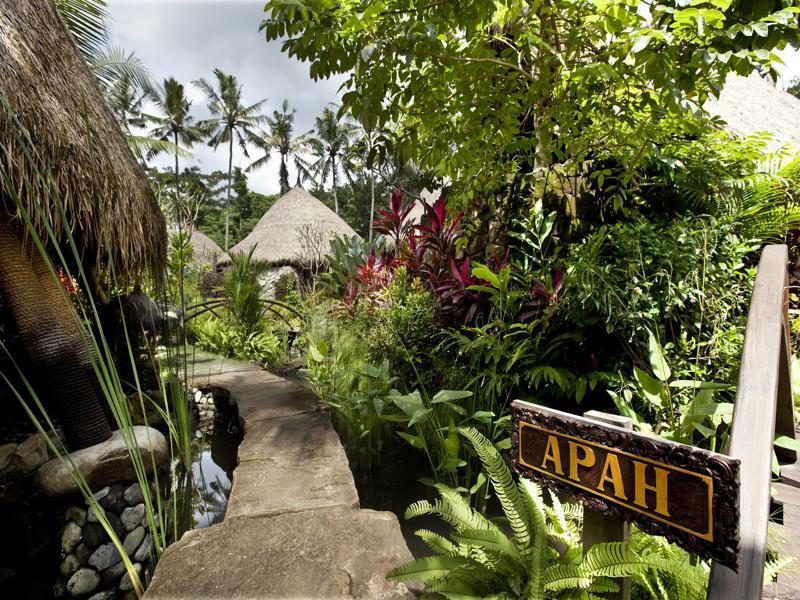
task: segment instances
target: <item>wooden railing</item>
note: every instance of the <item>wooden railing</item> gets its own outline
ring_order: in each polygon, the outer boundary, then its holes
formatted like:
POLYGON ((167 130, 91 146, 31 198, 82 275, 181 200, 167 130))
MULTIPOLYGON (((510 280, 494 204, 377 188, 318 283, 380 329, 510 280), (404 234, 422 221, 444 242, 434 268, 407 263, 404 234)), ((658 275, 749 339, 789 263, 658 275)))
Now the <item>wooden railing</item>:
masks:
MULTIPOLYGON (((741 461, 740 480, 740 556, 738 573, 719 564, 713 564, 707 598, 717 600, 755 600, 762 597, 763 575, 765 565, 767 532, 770 511, 773 440, 777 436, 795 437, 794 413, 791 386, 790 334, 788 316, 788 253, 786 245, 770 245, 762 253, 754 286, 747 323, 733 421, 729 440, 728 455, 741 461)), ((776 448, 779 460, 786 465, 783 472, 787 475, 795 471, 797 457, 793 451, 776 448)))

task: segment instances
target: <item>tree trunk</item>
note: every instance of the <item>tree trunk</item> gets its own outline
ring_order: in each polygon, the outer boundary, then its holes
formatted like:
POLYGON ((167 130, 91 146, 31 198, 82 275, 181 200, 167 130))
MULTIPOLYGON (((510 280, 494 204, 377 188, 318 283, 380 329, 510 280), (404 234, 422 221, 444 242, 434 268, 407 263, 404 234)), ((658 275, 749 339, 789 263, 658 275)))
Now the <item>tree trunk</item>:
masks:
POLYGON ((332 175, 332 182, 333 188, 332 188, 334 200, 336 214, 340 213, 339 212, 339 207, 337 191, 336 172, 336 166, 335 157, 331 155, 332 175))
POLYGON ((65 435, 72 450, 87 447, 107 440, 111 434, 111 427, 105 415, 96 375, 93 370, 88 335, 76 319, 59 282, 53 277, 39 251, 30 244, 24 245, 14 224, 5 215, 0 220, 0 292, 16 325, 26 353, 36 370, 35 374, 29 373, 25 376, 60 415, 65 435))
POLYGON ((281 194, 286 194, 289 190, 289 181, 288 170, 286 161, 287 155, 282 153, 281 156, 281 162, 279 172, 280 186, 281 194))
POLYGON ((371 204, 370 211, 369 234, 369 241, 371 242, 373 239, 373 228, 375 205, 375 179, 374 170, 370 169, 370 184, 371 204))
POLYGON ((228 252, 229 248, 229 233, 230 211, 231 188, 232 184, 232 159, 233 137, 233 133, 231 130, 231 136, 229 144, 229 155, 228 178, 226 205, 225 234, 225 252, 228 252))

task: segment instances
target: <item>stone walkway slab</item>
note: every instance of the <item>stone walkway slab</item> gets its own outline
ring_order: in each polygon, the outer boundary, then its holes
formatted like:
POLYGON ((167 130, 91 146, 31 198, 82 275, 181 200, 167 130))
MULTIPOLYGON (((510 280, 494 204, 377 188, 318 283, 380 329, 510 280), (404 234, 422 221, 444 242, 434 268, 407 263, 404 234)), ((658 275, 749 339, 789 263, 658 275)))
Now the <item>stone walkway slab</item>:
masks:
POLYGON ((386 584, 383 574, 397 564, 398 557, 407 553, 398 522, 391 513, 337 508, 258 518, 233 518, 207 529, 190 532, 165 552, 146 595, 147 599, 249 599, 338 599, 401 600, 415 597, 403 586, 386 584))
POLYGON ((149 600, 199 600, 246 599, 251 600, 306 599, 310 600, 355 599, 395 600, 416 598, 403 584, 385 581, 385 572, 413 558, 406 546, 395 514, 359 509, 357 492, 345 453, 326 411, 322 410, 312 392, 304 386, 251 367, 197 377, 193 382, 196 387, 218 387, 227 390, 241 417, 246 434, 238 450, 238 464, 233 475, 233 486, 224 521, 207 529, 191 531, 164 552, 144 599, 149 600))

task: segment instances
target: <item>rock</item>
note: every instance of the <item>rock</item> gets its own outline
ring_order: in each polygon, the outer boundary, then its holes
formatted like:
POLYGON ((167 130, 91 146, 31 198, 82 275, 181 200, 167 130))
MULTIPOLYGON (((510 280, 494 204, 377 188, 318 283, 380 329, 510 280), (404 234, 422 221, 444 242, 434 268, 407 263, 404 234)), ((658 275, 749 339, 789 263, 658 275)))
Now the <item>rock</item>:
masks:
POLYGON ((114 531, 120 539, 125 536, 126 530, 124 526, 121 521, 120 517, 113 513, 107 513, 106 517, 110 525, 114 531))
MULTIPOLYGON (((136 479, 136 473, 121 432, 116 430, 108 441, 71 453, 70 458, 75 467, 84 477, 91 487, 96 487, 110 481, 131 480, 136 479)), ((78 493, 79 489, 72 474, 72 468, 69 464, 63 465, 59 459, 53 459, 41 466, 36 473, 35 481, 39 489, 44 495, 55 497, 78 493)), ((142 456, 142 462, 147 473, 151 473, 153 464, 164 465, 169 459, 169 452, 167 442, 163 435, 155 429, 142 426, 133 426, 133 432, 142 456)))
POLYGON ((100 505, 107 511, 118 513, 122 512, 126 505, 123 496, 124 489, 122 484, 118 483, 109 487, 109 493, 100 501, 100 505))
POLYGON ((203 399, 203 392, 199 390, 197 390, 194 394, 194 399, 196 403, 200 403, 203 399))
MULTIPOLYGON (((89 507, 87 514, 87 518, 88 522, 93 523, 99 523, 99 518, 97 513, 94 507, 89 507)), ((101 506, 97 509, 104 514, 104 511, 101 506)))
POLYGON ((65 558, 61 563, 59 567, 60 574, 64 577, 69 577, 74 573, 81 567, 81 563, 75 554, 68 554, 65 558))
POLYGON ((93 549, 109 540, 107 533, 100 523, 87 523, 83 529, 83 540, 88 547, 93 549))
POLYGON ((98 502, 104 498, 109 492, 110 487, 106 486, 101 489, 93 493, 94 499, 98 502))
POLYGON ((63 551, 68 554, 72 552, 82 540, 82 532, 80 527, 76 524, 70 521, 65 527, 61 537, 62 542, 61 546, 63 551))
POLYGON ((144 501, 143 490, 138 482, 132 484, 125 490, 123 495, 125 503, 129 506, 133 506, 141 503, 144 501))
POLYGON ((126 569, 124 561, 120 561, 107 569, 102 574, 102 578, 104 586, 116 586, 122 576, 126 571, 126 569))
POLYGON ((4 469, 10 462, 13 454, 17 447, 17 444, 11 443, 0 445, 0 470, 4 469))
POLYGON ((387 570, 413 559, 404 541, 397 517, 392 513, 337 507, 283 514, 278 516, 229 519, 209 528, 187 532, 179 541, 169 546, 161 557, 147 591, 147 600, 169 600, 203 598, 325 598, 375 600, 409 600, 416 597, 404 584, 384 580, 387 570))
POLYGON ((88 563, 88 560, 92 553, 92 548, 84 542, 81 542, 77 547, 74 553, 76 557, 79 561, 82 566, 88 563))
POLYGON ((141 544, 132 557, 133 560, 137 562, 143 562, 147 560, 150 556, 153 548, 153 541, 152 536, 148 533, 141 544))
POLYGON ((69 521, 71 521, 82 527, 86 524, 87 518, 87 512, 81 508, 76 506, 71 506, 66 509, 65 514, 65 518, 69 521))
POLYGON ((146 512, 144 503, 131 507, 125 508, 121 516, 122 523, 127 531, 131 531, 137 527, 141 523, 146 512))
POLYGON ((115 546, 111 542, 98 547, 89 559, 88 564, 99 571, 103 571, 113 565, 121 561, 121 557, 115 546))
POLYGON ((113 590, 106 590, 93 595, 86 600, 116 600, 116 592, 113 590))
POLYGON ((44 438, 39 432, 30 436, 17 447, 12 457, 12 461, 25 471, 31 471, 48 462, 48 449, 47 444, 44 438))
MULTIPOLYGON (((122 591, 129 591, 133 589, 133 586, 129 572, 126 572, 121 581, 118 588, 122 591)), ((133 568, 137 576, 141 577, 142 568, 141 564, 133 563, 133 568)))
POLYGON ((53 586, 53 598, 58 599, 66 597, 67 595, 66 587, 63 581, 58 579, 53 586))
POLYGON ((145 527, 139 526, 129 533, 125 538, 123 544, 123 549, 128 556, 132 556, 143 540, 145 536, 145 527))
POLYGON ((100 583, 100 576, 94 570, 87 568, 82 568, 73 574, 67 582, 67 590, 71 596, 77 598, 88 594, 96 590, 100 583))

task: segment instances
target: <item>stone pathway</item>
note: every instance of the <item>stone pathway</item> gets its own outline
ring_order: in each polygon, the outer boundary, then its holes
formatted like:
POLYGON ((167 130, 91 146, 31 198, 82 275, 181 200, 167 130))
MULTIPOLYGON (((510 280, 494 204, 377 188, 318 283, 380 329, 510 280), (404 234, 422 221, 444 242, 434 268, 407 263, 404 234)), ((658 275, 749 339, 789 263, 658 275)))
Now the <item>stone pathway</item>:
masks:
POLYGON ((384 575, 389 569, 411 559, 396 517, 391 513, 360 509, 356 490, 344 451, 327 413, 321 410, 311 390, 243 363, 220 365, 211 357, 194 370, 196 387, 214 386, 226 389, 236 404, 245 428, 225 521, 206 529, 191 531, 164 552, 144 600, 209 599, 410 599, 416 596, 402 585, 385 582, 384 575))

